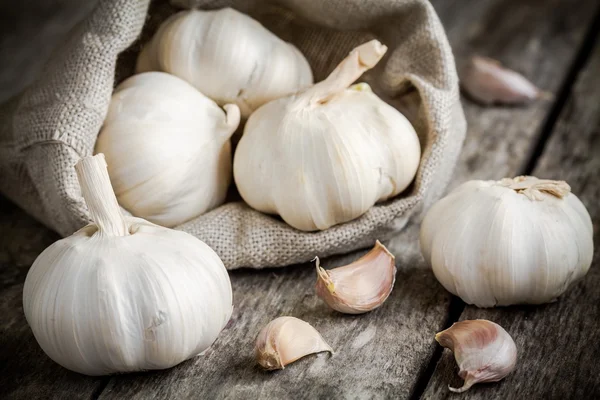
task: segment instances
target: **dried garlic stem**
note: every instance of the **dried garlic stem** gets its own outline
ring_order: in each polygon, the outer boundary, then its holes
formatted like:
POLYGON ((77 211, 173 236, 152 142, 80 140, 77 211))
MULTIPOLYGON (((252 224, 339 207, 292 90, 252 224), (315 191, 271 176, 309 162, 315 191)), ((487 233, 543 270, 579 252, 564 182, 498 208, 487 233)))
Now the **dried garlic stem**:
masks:
POLYGON ((535 200, 539 201, 544 199, 543 193, 551 195, 558 198, 562 198, 570 193, 571 188, 565 181, 561 181, 541 179, 531 176, 520 176, 512 179, 510 178, 505 178, 500 181, 500 185, 508 187, 526 196, 531 200, 535 200))
POLYGON ((387 47, 376 40, 372 40, 354 49, 334 70, 326 79, 316 84, 304 92, 303 95, 310 99, 310 103, 323 103, 327 102, 329 98, 346 89, 366 71, 374 67, 387 51, 387 47))
POLYGON ((83 197, 88 208, 92 219, 98 227, 98 233, 113 236, 125 236, 129 235, 128 228, 122 214, 116 197, 111 185, 104 154, 99 154, 82 158, 75 166, 83 197))

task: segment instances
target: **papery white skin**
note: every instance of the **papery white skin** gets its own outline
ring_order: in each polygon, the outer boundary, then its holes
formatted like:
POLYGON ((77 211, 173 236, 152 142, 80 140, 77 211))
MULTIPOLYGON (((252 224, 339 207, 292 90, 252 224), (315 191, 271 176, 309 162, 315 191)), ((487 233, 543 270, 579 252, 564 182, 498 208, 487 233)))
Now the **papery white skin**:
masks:
POLYGON ((539 190, 522 191, 513 189, 508 186, 524 187, 546 182, 530 176, 499 181, 470 181, 460 186, 435 204, 427 213, 422 223, 420 239, 423 256, 432 266, 435 276, 446 289, 468 303, 483 307, 489 307, 524 303, 537 304, 554 301, 571 286, 586 274, 591 264, 593 253, 593 229, 591 219, 585 207, 578 198, 567 190, 562 198, 539 190))
POLYGON ((517 349, 512 337, 499 325, 487 320, 466 320, 455 323, 449 328, 435 335, 436 340, 444 347, 448 348, 453 352, 459 368, 459 376, 465 380, 464 385, 460 388, 448 387, 452 392, 461 393, 467 390, 477 383, 482 382, 495 382, 504 378, 514 370, 517 362, 517 349))
POLYGON ((255 111, 248 121, 234 157, 234 178, 241 196, 252 207, 262 212, 278 214, 291 226, 304 231, 322 230, 358 217, 375 204, 401 193, 413 180, 420 161, 420 145, 415 130, 402 114, 376 96, 365 83, 348 88, 364 71, 373 67, 385 53, 386 47, 376 41, 371 41, 355 49, 332 73, 327 79, 298 94, 270 102, 255 111))
MULTIPOLYGON (((90 224, 73 235, 52 244, 38 257, 29 271, 24 285, 23 302, 24 313, 38 343, 48 356, 65 368, 88 375, 102 375, 121 372, 169 368, 206 350, 214 341, 229 319, 232 311, 232 291, 227 272, 217 254, 201 241, 186 233, 161 227, 138 218, 121 218, 115 198, 113 203, 94 188, 96 205, 88 195, 86 201, 91 209, 106 208, 99 213, 98 224, 90 224)), ((105 183, 111 191, 107 174, 105 183)))
POLYGON ((183 78, 219 104, 234 103, 239 106, 244 117, 266 102, 287 95, 312 84, 313 78, 309 64, 296 47, 280 39, 255 20, 250 17, 230 8, 211 11, 190 10, 178 13, 166 20, 153 38, 140 54, 136 68, 137 72, 156 71, 164 71, 183 78))
POLYGON ((230 138, 240 122, 240 112, 236 105, 225 105, 226 113, 212 101, 183 80, 162 72, 151 72, 131 77, 118 86, 113 95, 108 113, 96 144, 96 152, 105 154, 113 187, 120 204, 134 215, 164 226, 171 227, 181 224, 218 206, 223 203, 231 180, 231 149, 230 138))

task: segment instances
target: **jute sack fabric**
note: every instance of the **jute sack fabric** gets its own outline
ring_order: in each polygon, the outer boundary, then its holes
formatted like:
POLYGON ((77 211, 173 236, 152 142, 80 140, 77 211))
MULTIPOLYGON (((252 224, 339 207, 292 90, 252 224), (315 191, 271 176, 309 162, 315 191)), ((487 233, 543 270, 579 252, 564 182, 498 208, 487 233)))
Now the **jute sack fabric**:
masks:
POLYGON ((265 1, 250 0, 208 1, 175 0, 173 5, 143 0, 101 0, 91 15, 71 32, 69 40, 56 51, 39 80, 21 95, 3 106, 0 116, 0 191, 47 226, 66 236, 88 223, 89 216, 82 198, 73 165, 82 157, 93 154, 95 142, 106 114, 114 85, 132 73, 136 55, 144 41, 148 40, 162 21, 181 7, 212 9, 231 6, 256 18, 280 37, 295 44, 307 56, 317 81, 323 79, 353 47, 375 37, 389 47, 387 57, 364 77, 381 97, 400 109, 411 98, 416 99, 407 113, 418 131, 423 151, 421 165, 414 183, 406 192, 391 200, 375 206, 360 218, 320 232, 306 233, 291 228, 275 216, 264 215, 251 209, 241 201, 230 202, 177 228, 193 234, 215 249, 229 269, 243 267, 262 268, 288 265, 366 247, 399 231, 411 217, 417 215, 442 194, 449 180, 464 138, 466 126, 459 99, 458 82, 453 56, 442 26, 431 5, 426 0, 287 0, 265 1))

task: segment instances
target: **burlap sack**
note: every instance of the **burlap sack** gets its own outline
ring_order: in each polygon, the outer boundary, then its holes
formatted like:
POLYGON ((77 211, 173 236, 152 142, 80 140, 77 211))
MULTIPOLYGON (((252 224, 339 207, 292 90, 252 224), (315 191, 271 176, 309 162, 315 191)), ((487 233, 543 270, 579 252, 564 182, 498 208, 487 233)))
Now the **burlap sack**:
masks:
MULTIPOLYGON (((210 9, 232 6, 255 17, 283 39, 292 42, 304 53, 311 64, 316 80, 322 80, 354 46, 375 37, 391 48, 380 65, 364 77, 382 97, 397 107, 412 103, 412 109, 406 110, 419 133, 423 151, 422 162, 414 184, 397 198, 375 206, 360 218, 321 232, 307 233, 293 229, 277 218, 256 212, 241 202, 230 202, 179 227, 203 240, 217 252, 229 269, 244 267, 262 268, 288 265, 372 245, 375 239, 385 239, 403 227, 409 219, 441 195, 447 184, 464 138, 466 126, 459 100, 457 77, 452 53, 440 22, 431 5, 425 0, 277 0, 272 2, 253 0, 174 0, 176 6, 210 9), (412 91, 412 96, 399 97, 412 91)), ((152 35, 160 23, 177 9, 165 3, 155 2, 150 8, 147 0, 101 0, 94 12, 71 33, 69 40, 56 51, 39 80, 20 96, 4 106, 0 120, 0 191, 45 224, 63 235, 69 235, 89 221, 73 167, 80 157, 92 154, 96 138, 106 114, 113 86, 131 73, 140 44, 152 35), (146 24, 140 40, 134 44, 146 24)))

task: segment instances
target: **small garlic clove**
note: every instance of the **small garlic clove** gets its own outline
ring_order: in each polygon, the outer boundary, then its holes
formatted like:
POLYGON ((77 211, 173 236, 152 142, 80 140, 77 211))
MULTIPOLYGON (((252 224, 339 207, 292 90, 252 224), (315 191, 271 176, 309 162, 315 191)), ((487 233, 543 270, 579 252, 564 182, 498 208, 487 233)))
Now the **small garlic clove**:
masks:
POLYGON ((483 105, 502 104, 510 104, 514 105, 527 103, 537 99, 552 98, 551 94, 541 90, 523 76, 516 72, 504 67, 498 61, 485 57, 473 56, 465 68, 461 69, 460 80, 461 86, 464 91, 472 99, 483 105))
POLYGON ((448 387, 452 392, 461 393, 467 390, 475 384, 481 382, 495 382, 501 380, 515 369, 517 357, 516 345, 510 335, 500 326, 488 320, 466 320, 455 323, 449 328, 436 334, 435 338, 438 343, 453 352, 459 368, 459 376, 465 380, 461 388, 448 387))
POLYGON ((327 303, 333 309, 343 313, 352 314, 361 314, 372 310, 382 305, 389 296, 394 286, 396 271, 394 255, 387 250, 384 245, 377 241, 373 249, 365 255, 354 262, 348 265, 328 270, 323 269, 320 265, 318 257, 316 258, 317 280, 316 289, 317 295, 327 303))
POLYGON ((255 350, 258 363, 264 368, 268 370, 283 369, 287 365, 301 358, 311 354, 328 351, 333 355, 333 350, 324 340, 315 328, 306 322, 294 317, 279 317, 272 321, 263 328, 257 337, 255 350))

